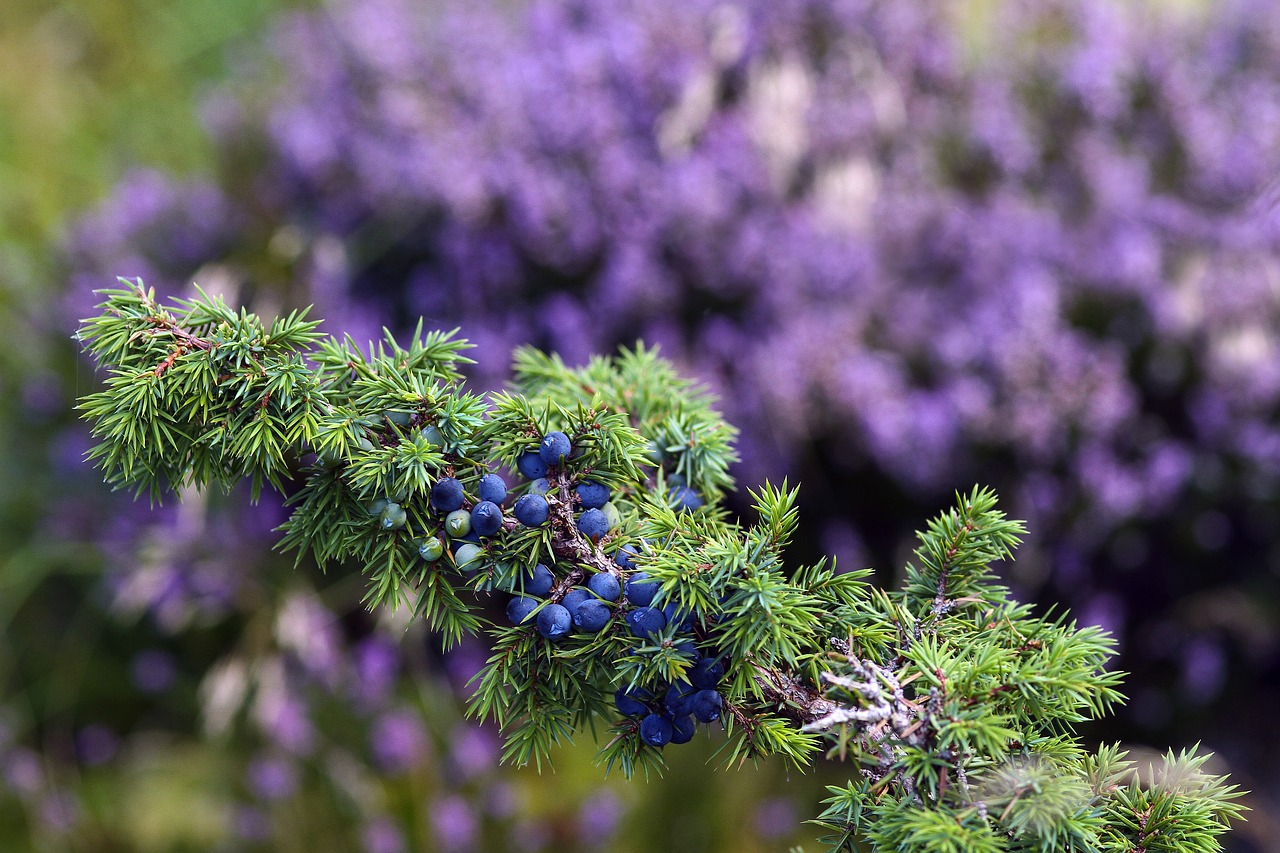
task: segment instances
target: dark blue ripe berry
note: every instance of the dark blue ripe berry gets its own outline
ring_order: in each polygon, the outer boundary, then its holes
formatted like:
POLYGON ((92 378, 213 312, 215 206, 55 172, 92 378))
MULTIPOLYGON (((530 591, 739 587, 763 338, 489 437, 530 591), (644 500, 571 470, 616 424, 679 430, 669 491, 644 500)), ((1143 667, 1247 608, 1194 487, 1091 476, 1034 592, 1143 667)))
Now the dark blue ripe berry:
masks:
POLYGON ((537 618, 537 631, 545 638, 555 640, 568 635, 572 629, 572 619, 568 610, 560 604, 549 604, 539 611, 537 618))
POLYGON ((626 620, 633 636, 644 639, 661 632, 666 626, 665 618, 660 610, 647 607, 639 607, 631 610, 627 613, 626 620))
POLYGON ((430 501, 432 507, 441 512, 451 512, 461 508, 464 500, 462 483, 453 477, 443 477, 432 486, 430 501))
POLYGON ((643 719, 640 725, 640 737, 646 744, 656 747, 661 747, 672 741, 673 731, 672 722, 664 716, 651 713, 643 719))
POLYGON ((499 474, 489 473, 482 477, 478 484, 477 491, 479 498, 483 501, 488 501, 499 505, 505 500, 507 493, 507 487, 503 478, 499 474))
POLYGON ((512 599, 507 605, 506 612, 508 620, 515 625, 523 624, 539 603, 535 598, 520 596, 512 599))
POLYGON ((673 501, 673 508, 677 511, 690 511, 698 509, 703 505, 703 501, 697 492, 687 486, 682 485, 672 490, 671 494, 673 501))
POLYGON ((712 689, 717 686, 724 674, 723 664, 716 658, 703 658, 695 663, 689 670, 687 676, 691 684, 701 690, 712 689))
POLYGON ((687 743, 692 740, 696 731, 696 723, 692 716, 685 715, 672 719, 673 734, 670 742, 677 745, 687 743))
POLYGON ((598 572, 590 577, 588 584, 589 589, 602 599, 611 602, 617 601, 621 593, 621 585, 617 578, 609 572, 598 572))
POLYGON ((547 472, 547 463, 543 461, 539 453, 532 451, 524 454, 517 460, 517 468, 520 473, 528 479, 533 480, 544 477, 547 472))
POLYGON ((586 509, 579 517, 577 524, 580 531, 593 541, 597 541, 608 532, 609 524, 606 516, 600 509, 586 509))
POLYGON ((692 619, 693 615, 691 611, 682 609, 674 602, 669 602, 661 609, 669 624, 678 624, 677 632, 689 631, 692 626, 692 619))
POLYGON ((470 514, 471 527, 479 536, 492 536, 502 528, 503 515, 501 509, 496 503, 485 500, 476 504, 470 514))
POLYGON ((707 689, 696 692, 692 695, 691 709, 693 716, 699 721, 705 723, 713 722, 719 718, 722 706, 722 698, 719 692, 707 689))
POLYGON ((693 711, 693 701, 696 691, 689 682, 682 680, 673 683, 669 686, 664 697, 664 706, 671 716, 676 717, 688 715, 693 711))
POLYGON ((523 578, 523 587, 525 594, 544 598, 551 590, 554 583, 554 576, 546 565, 539 563, 523 578))
POLYGON ((622 568, 631 569, 635 569, 635 564, 632 559, 638 552, 637 546, 630 544, 626 544, 621 547, 615 556, 615 563, 622 568))
POLYGON ((582 602, 574 611, 572 617, 574 625, 586 632, 597 632, 601 630, 609 623, 612 614, 609 605, 600 599, 591 599, 582 602))
POLYGON ((544 463, 548 466, 558 465, 572 453, 572 446, 569 438, 565 433, 558 431, 552 431, 545 435, 539 447, 539 455, 544 463))
POLYGON ((649 692, 641 688, 637 688, 630 691, 620 687, 615 693, 615 705, 624 716, 637 717, 646 716, 651 712, 647 703, 651 698, 649 692))
POLYGON ((602 507, 609 501, 610 491, 608 487, 595 481, 588 480, 578 484, 575 490, 584 509, 594 508, 598 509, 602 507))
POLYGON ((549 506, 545 498, 539 495, 525 494, 518 499, 513 508, 513 514, 520 523, 528 527, 538 527, 545 523, 549 516, 549 506))
POLYGON ((562 599, 561 603, 572 615, 583 602, 594 599, 593 594, 586 589, 579 587, 574 587, 567 592, 562 599))
POLYGON ((629 577, 625 586, 625 593, 628 600, 631 604, 643 607, 649 606, 659 590, 658 582, 649 580, 649 575, 645 572, 636 572, 629 577))

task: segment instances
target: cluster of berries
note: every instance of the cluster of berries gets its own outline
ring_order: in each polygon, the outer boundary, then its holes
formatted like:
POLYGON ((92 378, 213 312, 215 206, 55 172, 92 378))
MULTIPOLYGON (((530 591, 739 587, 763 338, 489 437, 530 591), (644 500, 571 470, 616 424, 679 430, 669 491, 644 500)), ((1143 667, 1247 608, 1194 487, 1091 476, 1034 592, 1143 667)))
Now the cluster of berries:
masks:
POLYGON ((698 722, 711 723, 719 719, 723 705, 723 699, 717 688, 724 674, 723 666, 717 658, 703 657, 696 660, 689 670, 685 678, 671 683, 657 693, 643 688, 619 689, 615 694, 615 705, 624 716, 640 719, 639 734, 643 742, 654 747, 662 747, 669 743, 684 744, 692 739, 698 722))
POLYGON ((507 607, 507 618, 515 625, 525 624, 536 610, 536 629, 540 635, 550 640, 557 640, 577 630, 588 633, 595 633, 604 629, 613 617, 613 606, 620 598, 621 584, 618 578, 609 572, 597 572, 590 577, 586 587, 573 587, 566 592, 560 601, 543 605, 540 600, 549 595, 555 585, 554 575, 547 566, 539 564, 522 578, 523 594, 512 598, 507 607))
MULTIPOLYGON (((518 500, 513 508, 513 513, 519 522, 531 527, 539 526, 547 521, 550 509, 546 496, 553 486, 546 476, 550 470, 561 465, 573 455, 574 449, 568 436, 563 432, 551 431, 544 436, 537 451, 527 452, 517 460, 517 468, 522 475, 531 481, 528 492, 518 500)), ((608 487, 592 480, 585 480, 574 486, 580 511, 576 518, 578 529, 593 542, 598 541, 621 523, 620 513, 610 501, 611 493, 608 487)))

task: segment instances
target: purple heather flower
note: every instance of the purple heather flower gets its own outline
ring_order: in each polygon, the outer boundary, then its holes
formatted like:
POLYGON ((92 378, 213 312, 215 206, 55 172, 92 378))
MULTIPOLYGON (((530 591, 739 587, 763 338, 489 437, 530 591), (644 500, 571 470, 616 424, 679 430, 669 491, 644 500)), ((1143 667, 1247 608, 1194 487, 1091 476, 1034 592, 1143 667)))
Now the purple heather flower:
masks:
POLYGON ((375 720, 370 737, 371 748, 376 761, 380 767, 389 772, 403 772, 422 762, 429 750, 429 742, 419 713, 404 708, 383 714, 375 720))
POLYGON ((253 795, 265 801, 285 799, 293 795, 298 785, 298 775, 296 767, 285 758, 267 756, 253 759, 246 772, 246 784, 253 795))
POLYGON ((441 851, 461 851, 474 849, 479 831, 479 826, 477 818, 469 803, 463 797, 456 795, 447 795, 432 802, 429 808, 431 825, 437 842, 441 851))

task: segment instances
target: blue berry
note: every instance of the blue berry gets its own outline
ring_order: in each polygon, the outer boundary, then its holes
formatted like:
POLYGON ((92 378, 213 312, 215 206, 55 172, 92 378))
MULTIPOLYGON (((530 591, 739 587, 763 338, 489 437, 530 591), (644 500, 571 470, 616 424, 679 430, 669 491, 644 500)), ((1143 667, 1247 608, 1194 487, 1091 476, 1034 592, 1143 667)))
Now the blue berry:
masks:
POLYGON ((425 539, 419 544, 418 553, 422 559, 428 562, 433 562, 437 560, 442 556, 444 548, 443 544, 438 536, 430 536, 425 539))
POLYGON ((533 598, 520 596, 511 599, 506 608, 506 614, 509 621, 514 625, 520 625, 526 622, 533 610, 537 608, 539 602, 533 598))
POLYGON ((590 599, 580 603, 573 613, 572 617, 574 625, 586 632, 597 632, 603 629, 610 621, 612 614, 608 604, 600 599, 590 599))
POLYGON ((528 494, 540 496, 544 496, 551 491, 552 487, 551 483, 547 478, 543 477, 535 480, 530 483, 528 494))
POLYGON ((660 587, 657 581, 649 581, 649 575, 645 572, 636 572, 626 581, 625 590, 626 597, 631 604, 643 607, 650 606, 660 587))
POLYGON ((607 518, 600 509, 587 509, 579 516, 577 524, 578 528, 582 533, 593 541, 597 541, 608 533, 609 526, 607 518))
POLYGON ((517 460, 517 468, 520 473, 528 479, 533 480, 544 477, 547 472, 547 463, 543 461, 539 453, 531 451, 524 454, 517 460))
POLYGON ((621 592, 621 587, 617 578, 609 572, 600 572, 591 576, 588 582, 588 588, 603 600, 614 602, 619 599, 621 592))
POLYGON ((594 600, 593 594, 586 589, 579 587, 574 587, 568 591, 562 599, 561 604, 572 614, 578 609, 579 605, 588 600, 594 600))
POLYGON ((380 516, 380 526, 385 530, 400 529, 405 526, 407 519, 407 512, 397 503, 389 502, 383 510, 380 516))
POLYGON ((712 689, 717 686, 724 674, 724 667, 719 660, 712 658, 702 658, 689 669, 687 677, 694 686, 700 689, 712 689))
POLYGON ((462 538, 468 535, 472 529, 472 520, 471 513, 463 509, 458 509, 451 512, 446 516, 444 526, 449 536, 453 538, 462 538))
POLYGON ((544 463, 548 466, 559 465, 564 459, 569 457, 573 449, 569 438, 565 433, 558 431, 552 431, 545 435, 539 447, 539 455, 544 463))
POLYGON ((437 481, 433 486, 431 490, 430 502, 432 507, 441 512, 451 512, 461 508, 464 500, 463 488, 461 482, 455 478, 445 477, 437 481))
POLYGON ((470 524, 479 536, 492 536, 502 528, 503 516, 502 511, 498 505, 492 501, 484 500, 475 505, 470 514, 470 524))
POLYGON ((594 508, 598 509, 604 506, 610 499, 610 491, 608 487, 595 481, 589 480, 578 484, 575 489, 584 509, 594 508))
POLYGON ((554 575, 546 565, 539 563, 527 574, 523 578, 523 587, 525 594, 544 598, 551 590, 554 584, 554 575))
POLYGON ((483 476, 478 483, 477 492, 482 501, 488 501, 500 505, 505 500, 507 493, 507 487, 505 481, 499 474, 490 473, 483 476))
POLYGON ((683 632, 689 630, 692 626, 692 612, 687 610, 681 609, 674 601, 668 603, 661 608, 669 624, 678 624, 677 631, 683 632))
POLYGON ((691 710, 694 717, 700 722, 709 723, 717 720, 720 716, 722 705, 722 697, 718 691, 707 689, 695 692, 692 697, 691 710))
POLYGON ((549 506, 545 498, 540 495, 532 494, 525 494, 518 499, 513 508, 513 514, 520 523, 528 527, 538 527, 545 523, 549 516, 549 506))
POLYGON ((635 564, 632 559, 638 553, 638 549, 635 545, 629 544, 625 544, 618 551, 614 559, 616 564, 625 569, 635 569, 635 564))
POLYGON ((640 725, 640 737, 646 744, 656 747, 661 747, 672 741, 673 731, 672 721, 661 715, 651 713, 643 719, 640 725))
POLYGON ((478 545, 471 543, 466 543, 456 548, 454 552, 454 563, 462 572, 471 573, 480 568, 479 561, 484 555, 483 549, 478 545))
POLYGON ((561 638, 569 634, 572 629, 572 619, 568 610, 560 604, 549 604, 539 611, 537 618, 537 630, 543 637, 553 640, 561 638))
POLYGON ((629 691, 624 688, 619 688, 615 693, 615 705, 624 716, 637 717, 646 716, 651 712, 647 703, 652 697, 648 691, 641 688, 636 688, 629 691))
POLYGON ((692 740, 696 731, 696 723, 692 716, 687 715, 677 717, 672 720, 673 734, 670 742, 677 745, 687 743, 692 740))
POLYGON ((703 505, 703 501, 697 492, 687 486, 682 485, 677 487, 670 492, 673 508, 678 511, 690 511, 698 509, 703 505))
POLYGON ((682 680, 671 683, 664 697, 664 706, 671 715, 676 717, 688 715, 693 712, 693 703, 696 692, 692 685, 686 681, 682 680))
POLYGON ((666 627, 666 620, 661 611, 657 609, 648 607, 637 607, 627 612, 626 619, 633 636, 644 639, 660 632, 666 627))

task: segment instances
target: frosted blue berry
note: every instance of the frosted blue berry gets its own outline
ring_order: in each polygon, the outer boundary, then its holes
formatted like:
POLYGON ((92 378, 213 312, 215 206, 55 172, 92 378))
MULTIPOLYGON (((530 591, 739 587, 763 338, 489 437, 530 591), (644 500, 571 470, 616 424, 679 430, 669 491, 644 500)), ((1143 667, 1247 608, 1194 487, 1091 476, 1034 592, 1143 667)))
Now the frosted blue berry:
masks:
POLYGON ((662 607, 663 613, 667 620, 668 624, 678 624, 677 632, 689 631, 692 626, 692 612, 686 609, 682 609, 674 602, 670 602, 662 607))
POLYGON ((649 580, 649 575, 643 571, 632 574, 625 583, 625 593, 628 600, 631 604, 643 607, 649 606, 659 590, 658 582, 649 580))
POLYGON ((631 717, 641 717, 650 714, 650 709, 647 703, 652 698, 648 691, 641 688, 637 688, 630 691, 620 687, 615 693, 615 704, 621 714, 631 717))
POLYGON ((513 508, 513 514, 520 523, 528 527, 538 527, 545 523, 549 516, 549 506, 545 498, 540 495, 530 494, 525 494, 518 499, 513 508))
POLYGON ((588 509, 579 516, 577 524, 579 530, 592 541, 596 541, 607 534, 609 527, 607 517, 598 509, 588 509))
POLYGON ((610 621, 612 615, 609 605, 600 599, 589 599, 578 605, 572 616, 574 625, 586 632, 597 632, 603 629, 610 621))
POLYGON ((526 478, 532 480, 545 477, 548 468, 547 463, 543 461, 539 453, 530 451, 524 454, 517 460, 517 470, 526 478))
POLYGON ((536 599, 524 596, 512 598, 506 608, 506 614, 509 621, 514 625, 520 625, 526 622, 531 614, 537 607, 539 603, 536 599))
POLYGON ((672 507, 678 511, 690 511, 698 509, 703 505, 703 501, 697 492, 687 486, 682 485, 675 488, 671 491, 672 507))
POLYGON ((591 576, 588 582, 588 588, 603 600, 613 602, 619 599, 621 592, 621 586, 617 578, 609 572, 600 572, 591 576))
POLYGON ((719 719, 722 707, 722 696, 715 690, 705 689, 695 692, 692 697, 691 708, 693 716, 700 722, 709 723, 719 719))
POLYGON ((657 609, 648 607, 637 607, 627 612, 626 619, 633 636, 644 639, 661 632, 666 626, 666 620, 661 611, 657 609))
POLYGON ((687 681, 682 680, 671 683, 664 697, 664 706, 671 715, 675 717, 684 716, 692 713, 694 697, 696 692, 692 685, 687 681))
POLYGON ((484 500, 475 505, 470 514, 470 526, 480 536, 492 536, 502 528, 503 516, 502 511, 498 505, 492 501, 484 500))
POLYGON ((463 538, 472 531, 472 520, 471 513, 463 509, 458 509, 449 513, 445 519, 444 527, 448 535, 453 538, 463 538))
POLYGON ((569 438, 565 433, 558 431, 553 431, 546 434, 543 438, 539 448, 539 455, 544 463, 548 466, 558 465, 571 454, 573 449, 569 438))
POLYGON ((673 729, 672 722, 664 716, 651 713, 643 719, 640 725, 640 737, 646 744, 656 747, 661 747, 672 741, 673 729))
POLYGON ((430 501, 432 507, 441 512, 451 512, 461 508, 464 500, 463 488, 461 482, 451 477, 443 477, 432 486, 430 501))
POLYGON ((588 480, 580 483, 574 488, 584 509, 603 507, 610 499, 610 491, 608 487, 596 481, 588 480))
POLYGON ((718 659, 712 658, 703 658, 695 663, 688 671, 687 677, 694 686, 700 689, 713 689, 718 685, 724 674, 724 667, 718 659))
POLYGON ((421 558, 428 562, 433 562, 439 559, 443 555, 444 546, 438 536, 430 536, 425 539, 419 544, 418 551, 421 558))
POLYGON ((499 474, 490 473, 483 476, 479 481, 477 488, 477 492, 481 501, 488 501, 500 505, 505 500, 507 493, 507 487, 505 481, 499 474))
POLYGON ((574 587, 567 592, 561 601, 562 606, 569 610, 572 615, 582 603, 589 600, 594 600, 594 596, 589 590, 579 587, 574 587))
POLYGON ((549 604, 539 611, 537 618, 537 630, 543 637, 553 640, 561 638, 569 634, 572 629, 572 619, 569 611, 560 604, 549 604))
POLYGON ((471 543, 465 543, 456 548, 454 552, 454 563, 461 570, 468 573, 478 570, 480 566, 479 562, 484 555, 483 549, 478 545, 471 543))
POLYGON ((539 563, 527 574, 523 578, 523 587, 525 594, 544 598, 551 590, 554 584, 554 575, 546 565, 539 563))
POLYGON ((632 558, 638 553, 638 549, 635 545, 629 544, 625 544, 618 551, 614 559, 616 564, 625 569, 634 569, 636 564, 634 563, 632 558))
POLYGON ((389 502, 383 510, 380 516, 380 525, 384 530, 399 529, 403 528, 407 521, 407 513, 399 504, 389 502))
POLYGON ((692 716, 687 715, 677 717, 672 720, 673 733, 670 743, 679 745, 687 743, 693 739, 696 731, 696 722, 692 716))

